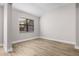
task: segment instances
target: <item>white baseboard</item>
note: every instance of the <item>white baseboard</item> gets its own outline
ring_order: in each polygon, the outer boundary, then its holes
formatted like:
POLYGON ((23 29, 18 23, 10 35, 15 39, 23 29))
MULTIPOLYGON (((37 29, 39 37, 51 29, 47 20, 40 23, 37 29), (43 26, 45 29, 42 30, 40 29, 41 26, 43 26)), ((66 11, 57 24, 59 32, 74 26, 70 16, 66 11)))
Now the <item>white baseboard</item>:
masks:
MULTIPOLYGON (((12 42, 12 44, 14 44, 22 42, 29 40, 35 39, 40 37, 31 37, 33 38, 29 38, 16 41, 12 42)), ((1 43, 0 46, 3 46, 1 43)), ((9 51, 11 50, 10 48, 9 51)))
POLYGON ((75 42, 72 42, 63 40, 55 39, 47 37, 39 37, 41 38, 51 40, 60 42, 70 44, 75 44, 75 42))
MULTIPOLYGON (((35 39, 40 37, 31 37, 33 38, 29 38, 16 41, 12 42, 12 44, 23 42, 25 41, 35 39)), ((14 51, 13 50, 11 46, 8 50, 5 50, 6 53, 14 51)), ((1 44, 0 44, 1 47, 3 45, 1 44)))
MULTIPOLYGON (((63 40, 55 39, 47 37, 43 37, 41 36, 39 37, 35 37, 24 39, 12 42, 12 44, 19 43, 25 41, 34 39, 39 38, 41 38, 51 40, 60 42, 65 43, 71 44, 75 44, 75 42, 72 42, 63 40)), ((75 48, 79 48, 77 45, 75 48)), ((1 47, 3 45, 1 44, 0 44, 1 47)), ((10 48, 10 50, 11 50, 11 49, 10 48)))
POLYGON ((33 38, 29 38, 16 41, 12 42, 12 44, 23 42, 25 41, 35 39, 40 37, 31 37, 33 38))

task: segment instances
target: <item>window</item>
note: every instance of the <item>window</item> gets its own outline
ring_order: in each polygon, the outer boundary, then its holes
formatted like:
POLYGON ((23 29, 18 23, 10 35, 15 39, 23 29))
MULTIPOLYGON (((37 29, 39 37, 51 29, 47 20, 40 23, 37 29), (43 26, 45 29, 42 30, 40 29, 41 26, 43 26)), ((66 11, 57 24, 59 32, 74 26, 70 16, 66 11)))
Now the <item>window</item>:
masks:
POLYGON ((25 19, 21 18, 19 22, 19 28, 20 32, 34 32, 34 20, 28 19, 27 18, 25 19))

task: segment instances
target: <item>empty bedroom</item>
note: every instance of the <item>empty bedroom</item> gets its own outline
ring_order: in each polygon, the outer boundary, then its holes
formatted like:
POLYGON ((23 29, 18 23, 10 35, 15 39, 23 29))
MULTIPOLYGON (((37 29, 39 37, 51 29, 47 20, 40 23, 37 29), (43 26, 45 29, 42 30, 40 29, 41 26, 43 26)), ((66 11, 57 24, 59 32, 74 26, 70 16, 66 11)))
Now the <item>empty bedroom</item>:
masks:
POLYGON ((0 3, 0 56, 9 56, 7 55, 12 56, 79 56, 79 3, 0 3))

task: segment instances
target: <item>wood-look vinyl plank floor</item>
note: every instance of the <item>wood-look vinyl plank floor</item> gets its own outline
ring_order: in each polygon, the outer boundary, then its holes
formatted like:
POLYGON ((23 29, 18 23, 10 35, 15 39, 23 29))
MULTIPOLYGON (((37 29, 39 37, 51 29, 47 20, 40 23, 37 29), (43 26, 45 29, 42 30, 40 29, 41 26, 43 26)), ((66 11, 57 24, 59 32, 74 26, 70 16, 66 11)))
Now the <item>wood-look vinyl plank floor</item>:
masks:
MULTIPOLYGON (((50 40, 39 38, 37 39, 29 40, 24 42, 18 43, 13 45, 13 52, 9 53, 9 55, 14 56, 79 56, 79 50, 75 49, 74 46, 74 45, 63 43, 50 40)), ((0 53, 1 57, 3 55, 5 55, 3 51, 2 50, 4 49, 0 48, 0 53)))

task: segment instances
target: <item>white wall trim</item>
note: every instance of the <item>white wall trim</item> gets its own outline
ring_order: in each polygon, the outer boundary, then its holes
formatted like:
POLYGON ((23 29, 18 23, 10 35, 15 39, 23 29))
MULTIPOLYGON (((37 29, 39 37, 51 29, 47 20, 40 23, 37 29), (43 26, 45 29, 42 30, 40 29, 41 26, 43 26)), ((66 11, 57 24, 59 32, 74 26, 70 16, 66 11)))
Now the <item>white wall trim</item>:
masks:
MULTIPOLYGON (((64 43, 71 44, 75 44, 75 42, 72 42, 63 40, 55 39, 47 37, 39 36, 41 37, 38 36, 36 37, 35 37, 24 39, 12 42, 12 44, 14 44, 22 42, 29 40, 36 39, 37 38, 41 38, 51 40, 64 43)), ((75 48, 79 48, 78 46, 75 48)))
MULTIPOLYGON (((33 38, 29 38, 16 41, 12 42, 12 44, 14 44, 22 42, 29 40, 35 39, 40 37, 31 37, 33 38)), ((7 51, 12 51, 12 48, 11 48, 7 51)), ((1 43, 0 46, 3 46, 1 43)))
MULTIPOLYGON (((36 39, 37 38, 41 38, 51 40, 59 42, 71 44, 75 44, 75 42, 70 42, 68 41, 55 39, 47 37, 39 36, 41 37, 37 36, 39 37, 35 37, 24 39, 12 42, 12 44, 14 44, 22 42, 29 40, 36 39)), ((77 49, 79 49, 79 47, 77 46, 74 47, 77 49)), ((3 45, 1 44, 0 44, 1 47, 3 45)), ((11 50, 10 48, 9 50, 11 50)))
POLYGON ((55 39, 47 37, 43 37, 41 36, 40 38, 51 40, 64 43, 71 44, 75 44, 75 42, 65 41, 66 40, 55 39))
POLYGON ((16 41, 12 42, 12 44, 14 44, 22 42, 29 40, 35 39, 40 37, 31 37, 33 38, 29 38, 16 41))

